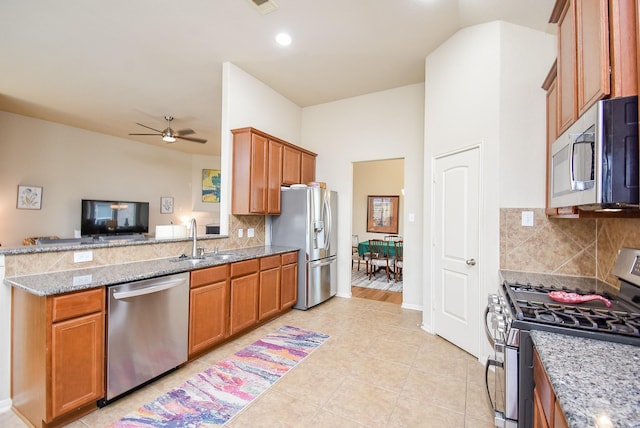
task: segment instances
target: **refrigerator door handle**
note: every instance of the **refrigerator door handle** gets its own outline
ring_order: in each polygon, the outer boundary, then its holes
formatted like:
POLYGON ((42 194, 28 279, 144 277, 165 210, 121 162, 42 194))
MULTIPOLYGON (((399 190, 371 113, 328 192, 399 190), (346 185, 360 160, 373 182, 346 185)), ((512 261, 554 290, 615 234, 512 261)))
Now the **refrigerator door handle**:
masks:
POLYGON ((325 216, 327 217, 327 221, 325 221, 325 231, 324 229, 325 237, 325 247, 328 251, 331 247, 331 230, 333 226, 332 223, 332 215, 331 208, 326 196, 323 200, 323 209, 325 212, 325 216))
POLYGON ((338 256, 331 256, 331 257, 324 259, 316 261, 309 262, 309 267, 312 268, 325 266, 330 264, 336 261, 337 257, 338 256))

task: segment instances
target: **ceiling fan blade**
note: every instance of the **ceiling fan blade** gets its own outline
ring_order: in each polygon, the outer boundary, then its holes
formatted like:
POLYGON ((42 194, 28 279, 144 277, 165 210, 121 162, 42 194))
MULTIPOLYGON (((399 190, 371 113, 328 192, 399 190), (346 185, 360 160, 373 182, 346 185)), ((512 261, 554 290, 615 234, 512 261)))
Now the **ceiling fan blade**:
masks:
POLYGON ((159 133, 162 134, 162 131, 155 129, 140 123, 135 123, 138 125, 144 127, 148 129, 150 129, 159 133))
POLYGON ((127 135, 138 136, 157 136, 162 134, 141 133, 131 133, 127 135))
POLYGON ((187 128, 186 129, 182 129, 177 131, 176 130, 174 134, 178 136, 181 136, 193 134, 196 132, 194 130, 187 128))
POLYGON ((207 141, 208 140, 194 137, 184 137, 179 135, 175 135, 175 137, 181 139, 193 142, 201 143, 203 144, 207 142, 207 141))

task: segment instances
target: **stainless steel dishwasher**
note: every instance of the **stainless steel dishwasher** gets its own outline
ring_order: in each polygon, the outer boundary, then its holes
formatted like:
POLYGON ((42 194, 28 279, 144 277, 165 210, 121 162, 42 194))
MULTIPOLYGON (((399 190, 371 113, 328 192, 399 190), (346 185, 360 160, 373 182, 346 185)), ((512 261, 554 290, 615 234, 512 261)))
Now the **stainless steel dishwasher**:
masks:
POLYGON ((187 362, 188 353, 189 272, 182 273, 108 287, 107 312, 106 398, 97 403, 101 407, 125 393, 187 362))

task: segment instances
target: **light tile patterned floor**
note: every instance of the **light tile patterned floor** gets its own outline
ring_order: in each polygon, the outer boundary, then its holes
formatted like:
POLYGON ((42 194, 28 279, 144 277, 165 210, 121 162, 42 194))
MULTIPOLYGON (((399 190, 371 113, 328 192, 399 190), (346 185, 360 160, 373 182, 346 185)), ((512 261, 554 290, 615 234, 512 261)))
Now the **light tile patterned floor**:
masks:
MULTIPOLYGON (((357 298, 347 299, 336 297, 308 311, 294 310, 188 364, 176 372, 133 394, 68 425, 73 428, 102 428, 221 359, 235 352, 283 325, 291 325, 331 335, 330 339, 227 424, 231 428, 280 427, 437 427, 493 428, 492 415, 484 388, 484 368, 475 358, 444 340, 420 330, 421 312, 403 309, 399 305, 357 298)), ((14 414, 7 412, 0 415, 0 427, 25 427, 14 414)))

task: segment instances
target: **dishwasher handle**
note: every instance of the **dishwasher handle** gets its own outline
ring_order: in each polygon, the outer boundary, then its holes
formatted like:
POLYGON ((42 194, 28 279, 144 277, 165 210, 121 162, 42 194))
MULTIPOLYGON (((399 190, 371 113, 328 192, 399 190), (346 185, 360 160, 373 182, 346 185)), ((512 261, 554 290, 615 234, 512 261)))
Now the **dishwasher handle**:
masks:
POLYGON ((167 289, 172 288, 186 281, 183 279, 174 279, 161 282, 155 283, 151 286, 128 291, 124 291, 120 292, 117 291, 113 293, 113 298, 118 300, 150 294, 162 291, 167 289))

